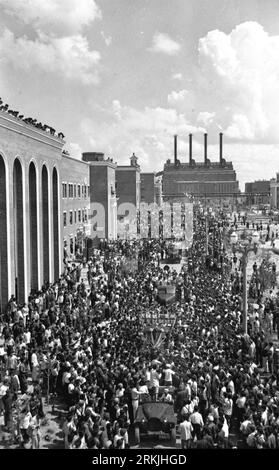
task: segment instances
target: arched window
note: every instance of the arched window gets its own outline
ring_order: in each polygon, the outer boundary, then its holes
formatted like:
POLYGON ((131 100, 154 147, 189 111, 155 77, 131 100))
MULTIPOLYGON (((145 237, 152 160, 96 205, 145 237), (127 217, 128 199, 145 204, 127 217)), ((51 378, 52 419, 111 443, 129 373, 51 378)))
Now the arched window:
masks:
POLYGON ((15 295, 19 303, 25 302, 25 286, 24 265, 25 261, 24 256, 24 221, 23 198, 23 185, 22 166, 19 159, 15 159, 13 169, 13 212, 14 242, 14 254, 15 276, 15 295))
POLYGON ((48 173, 47 169, 45 165, 43 165, 42 172, 42 216, 43 238, 42 254, 43 258, 43 283, 49 282, 49 196, 48 177, 48 173))
POLYGON ((7 215, 6 192, 6 169, 4 160, 0 154, 0 314, 4 311, 7 304, 9 295, 8 290, 8 278, 7 274, 8 270, 7 255, 7 215))

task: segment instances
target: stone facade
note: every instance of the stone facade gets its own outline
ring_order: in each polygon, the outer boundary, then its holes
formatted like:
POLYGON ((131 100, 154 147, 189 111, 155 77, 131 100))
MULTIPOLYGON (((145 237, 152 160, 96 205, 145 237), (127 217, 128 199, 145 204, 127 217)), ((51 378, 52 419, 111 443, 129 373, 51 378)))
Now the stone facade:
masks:
POLYGON ((236 174, 231 162, 227 162, 223 165, 216 163, 207 164, 201 163, 197 163, 193 165, 186 163, 176 165, 169 162, 164 165, 163 180, 162 179, 164 200, 170 200, 172 196, 183 195, 186 193, 194 196, 219 197, 239 193, 239 188, 238 182, 236 179, 236 174))
POLYGON ((271 182, 268 180, 257 180, 259 181, 249 182, 245 184, 245 192, 247 196, 247 203, 252 205, 255 204, 255 205, 262 204, 269 204, 270 202, 270 196, 271 182))
POLYGON ((69 157, 62 153, 62 149, 65 143, 61 137, 38 128, 4 112, 0 112, 0 215, 1 219, 0 230, 0 310, 4 309, 11 295, 15 295, 20 303, 26 302, 30 292, 41 288, 45 281, 52 282, 58 279, 63 269, 64 247, 64 236, 68 244, 71 237, 76 237, 79 226, 78 222, 64 228, 63 213, 72 211, 74 217, 75 210, 89 210, 89 165, 69 157), (63 189, 62 182, 67 184, 67 195, 69 190, 69 183, 87 187, 83 197, 79 199, 75 198, 63 197, 63 189))
POLYGON ((58 220, 59 209, 60 167, 62 157, 61 153, 64 143, 62 139, 29 125, 5 113, 0 111, 0 132, 1 206, 1 226, 0 230, 1 248, 1 304, 3 308, 10 296, 16 294, 20 302, 26 301, 31 289, 37 289, 46 280, 53 281, 56 273, 61 271, 62 266, 60 230, 56 231, 62 220, 58 220), (45 227, 44 220, 47 220, 47 231, 45 227))
POLYGON ((110 159, 105 159, 104 154, 89 152, 83 154, 83 160, 87 162, 89 166, 90 196, 90 213, 89 218, 91 226, 91 238, 109 239, 113 240, 117 238, 117 211, 116 188, 116 164, 110 159))
POLYGON ((277 173, 275 178, 270 180, 270 204, 272 209, 278 209, 279 207, 279 173, 277 173))
POLYGON ((64 155, 61 162, 61 207, 63 239, 65 252, 68 256, 74 256, 77 252, 81 253, 85 247, 85 239, 88 234, 88 228, 90 213, 90 168, 88 164, 82 161, 64 155))
POLYGON ((140 177, 141 179, 141 202, 148 203, 148 204, 155 203, 156 201, 156 191, 155 193, 156 187, 155 189, 156 178, 154 173, 141 173, 140 177))

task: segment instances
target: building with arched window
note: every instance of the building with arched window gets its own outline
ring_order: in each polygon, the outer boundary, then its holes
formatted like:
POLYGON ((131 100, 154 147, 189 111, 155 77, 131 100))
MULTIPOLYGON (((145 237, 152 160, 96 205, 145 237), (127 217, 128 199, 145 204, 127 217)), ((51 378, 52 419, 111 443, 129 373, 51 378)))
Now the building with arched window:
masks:
POLYGON ((71 158, 61 150, 65 144, 61 134, 57 135, 51 127, 47 130, 29 123, 6 112, 0 111, 0 311, 4 310, 10 297, 14 294, 20 303, 26 302, 31 291, 40 289, 45 282, 53 282, 58 279, 63 270, 63 260, 65 256, 65 245, 67 255, 72 246, 75 251, 79 230, 84 234, 88 222, 89 200, 89 166, 83 162, 71 158))

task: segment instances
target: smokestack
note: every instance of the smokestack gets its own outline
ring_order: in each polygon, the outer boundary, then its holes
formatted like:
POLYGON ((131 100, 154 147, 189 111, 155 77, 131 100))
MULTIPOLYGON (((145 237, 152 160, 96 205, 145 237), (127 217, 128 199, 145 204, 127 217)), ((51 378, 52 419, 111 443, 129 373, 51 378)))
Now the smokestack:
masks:
POLYGON ((207 135, 205 132, 204 137, 204 162, 206 165, 207 161, 207 135))
POLYGON ((189 163, 191 166, 192 162, 192 134, 189 134, 189 163))
POLYGON ((220 133, 219 136, 219 158, 220 164, 222 163, 223 155, 223 133, 220 133))
POLYGON ((177 135, 174 135, 174 162, 176 166, 177 163, 177 135))

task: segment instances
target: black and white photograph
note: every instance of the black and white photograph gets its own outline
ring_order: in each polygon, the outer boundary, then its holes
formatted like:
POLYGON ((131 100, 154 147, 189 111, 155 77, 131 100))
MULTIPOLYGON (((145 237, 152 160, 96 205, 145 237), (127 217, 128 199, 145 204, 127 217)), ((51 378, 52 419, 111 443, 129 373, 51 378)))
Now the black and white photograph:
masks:
MULTIPOLYGON (((279 0, 0 0, 0 450, 50 450, 47 455, 75 456, 67 450, 90 450, 90 463, 123 467, 133 464, 160 466, 164 463, 181 466, 207 455, 210 448, 215 460, 242 455, 246 450, 257 459, 259 450, 279 449, 279 24, 279 0)), ((80 466, 89 452, 79 453, 80 466)))

